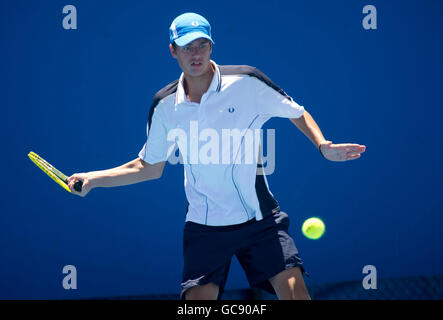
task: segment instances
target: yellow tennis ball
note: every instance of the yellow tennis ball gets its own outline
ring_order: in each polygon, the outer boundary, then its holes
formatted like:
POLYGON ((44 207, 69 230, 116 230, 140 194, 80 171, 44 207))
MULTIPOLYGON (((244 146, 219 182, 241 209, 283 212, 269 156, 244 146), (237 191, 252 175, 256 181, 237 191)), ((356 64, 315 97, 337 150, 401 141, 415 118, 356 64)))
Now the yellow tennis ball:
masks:
POLYGON ((310 239, 319 239, 324 234, 325 230, 325 226, 324 222, 320 219, 316 217, 313 217, 306 220, 305 221, 302 226, 302 231, 305 236, 310 239))

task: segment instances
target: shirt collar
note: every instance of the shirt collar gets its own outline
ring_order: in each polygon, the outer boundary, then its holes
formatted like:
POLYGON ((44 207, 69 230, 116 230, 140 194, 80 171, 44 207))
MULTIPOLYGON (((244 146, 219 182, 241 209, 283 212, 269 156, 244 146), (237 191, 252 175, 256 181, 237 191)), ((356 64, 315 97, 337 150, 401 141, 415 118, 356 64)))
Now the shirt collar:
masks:
MULTIPOLYGON (((209 87, 207 91, 208 92, 212 91, 219 92, 221 88, 221 75, 219 67, 213 60, 210 60, 210 62, 214 67, 214 73, 213 78, 209 87)), ((179 79, 179 81, 176 93, 175 99, 175 103, 176 107, 179 104, 187 102, 189 103, 189 100, 187 100, 184 88, 184 74, 182 73, 179 79)))

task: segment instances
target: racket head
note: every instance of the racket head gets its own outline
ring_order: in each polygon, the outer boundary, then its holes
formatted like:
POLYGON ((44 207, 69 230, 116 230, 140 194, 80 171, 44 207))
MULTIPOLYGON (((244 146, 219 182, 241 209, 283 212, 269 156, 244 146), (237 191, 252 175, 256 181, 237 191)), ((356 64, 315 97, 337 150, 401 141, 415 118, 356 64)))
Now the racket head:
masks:
POLYGON ((28 156, 32 162, 44 172, 52 179, 67 191, 71 192, 67 184, 67 176, 62 173, 55 168, 45 160, 35 153, 31 151, 28 155, 28 156))

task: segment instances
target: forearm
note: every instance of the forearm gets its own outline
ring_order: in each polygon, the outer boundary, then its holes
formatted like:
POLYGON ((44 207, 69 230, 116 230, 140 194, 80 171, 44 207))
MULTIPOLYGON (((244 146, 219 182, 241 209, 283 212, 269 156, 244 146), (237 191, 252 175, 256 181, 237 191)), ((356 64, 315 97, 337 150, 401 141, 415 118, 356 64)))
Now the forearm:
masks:
POLYGON ((303 116, 299 118, 295 119, 290 119, 291 122, 296 125, 299 130, 302 131, 305 136, 310 139, 311 142, 318 148, 319 145, 326 140, 317 124, 310 114, 305 110, 303 116))
POLYGON ((160 178, 164 167, 164 162, 152 165, 145 162, 139 158, 137 158, 123 165, 111 169, 88 172, 89 180, 90 178, 91 187, 111 187, 128 185, 155 179, 160 178))

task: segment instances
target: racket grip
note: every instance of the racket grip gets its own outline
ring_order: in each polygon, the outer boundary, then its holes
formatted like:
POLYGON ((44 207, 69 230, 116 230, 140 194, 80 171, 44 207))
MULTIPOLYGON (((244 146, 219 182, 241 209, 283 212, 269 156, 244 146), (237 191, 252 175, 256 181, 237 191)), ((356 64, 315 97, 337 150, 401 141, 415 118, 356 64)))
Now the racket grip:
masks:
POLYGON ((74 185, 74 190, 78 191, 76 192, 80 192, 82 191, 82 187, 83 183, 82 181, 77 181, 74 185))

